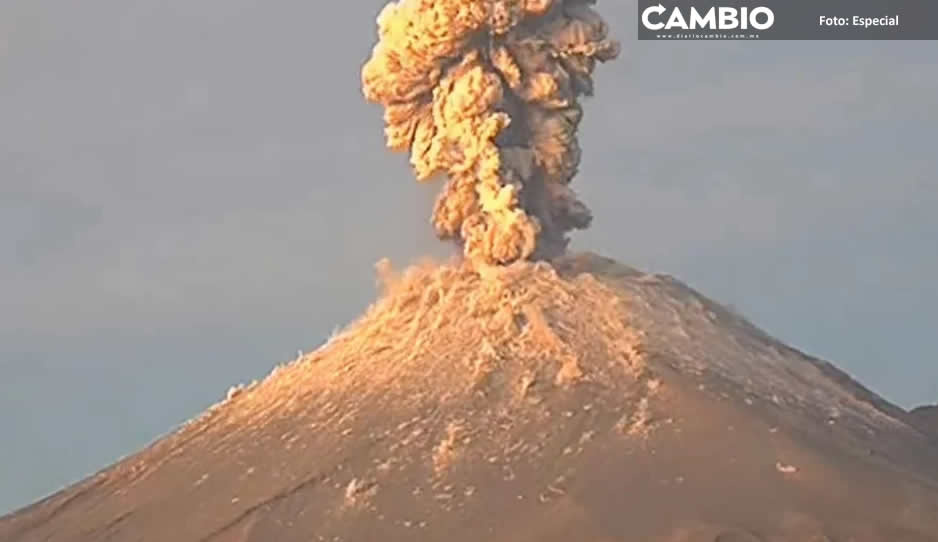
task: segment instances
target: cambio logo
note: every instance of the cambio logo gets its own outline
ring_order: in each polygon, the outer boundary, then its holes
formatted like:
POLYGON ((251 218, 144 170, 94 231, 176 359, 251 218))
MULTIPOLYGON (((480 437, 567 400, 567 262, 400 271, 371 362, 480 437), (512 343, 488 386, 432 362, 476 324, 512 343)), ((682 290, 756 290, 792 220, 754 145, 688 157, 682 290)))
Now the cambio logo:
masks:
POLYGON ((665 19, 664 15, 668 10, 660 3, 656 6, 650 6, 642 12, 642 22, 646 29, 655 31, 677 29, 687 30, 692 29, 723 30, 746 29, 766 30, 774 24, 774 13, 767 7, 758 7, 754 9, 729 7, 712 7, 702 15, 695 7, 690 7, 689 20, 682 12, 680 7, 676 6, 671 10, 670 15, 665 19))

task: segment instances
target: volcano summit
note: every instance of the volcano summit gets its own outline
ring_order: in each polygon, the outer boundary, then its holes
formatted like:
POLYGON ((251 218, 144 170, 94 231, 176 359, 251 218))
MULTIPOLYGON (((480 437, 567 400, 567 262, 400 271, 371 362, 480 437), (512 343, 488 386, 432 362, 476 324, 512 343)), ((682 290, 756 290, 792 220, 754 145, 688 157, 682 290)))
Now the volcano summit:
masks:
POLYGON ((239 391, 173 434, 72 487, 0 520, 0 539, 7 541, 357 541, 361 540, 622 541, 938 541, 938 446, 918 418, 874 395, 829 364, 784 346, 737 316, 670 277, 646 274, 588 253, 547 264, 522 262, 481 272, 465 264, 417 266, 397 275, 385 269, 386 294, 361 318, 318 350, 274 371, 265 381, 239 391))

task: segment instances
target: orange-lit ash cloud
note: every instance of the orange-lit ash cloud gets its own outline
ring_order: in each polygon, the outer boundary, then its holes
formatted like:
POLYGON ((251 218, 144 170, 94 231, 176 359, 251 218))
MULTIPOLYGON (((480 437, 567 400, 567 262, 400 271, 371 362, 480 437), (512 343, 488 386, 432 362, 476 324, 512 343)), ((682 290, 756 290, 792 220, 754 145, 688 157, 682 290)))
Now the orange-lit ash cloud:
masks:
POLYGON ((583 114, 578 98, 593 92, 591 75, 597 61, 608 61, 618 56, 619 44, 607 38, 607 25, 591 7, 596 0, 401 0, 388 4, 378 17, 379 40, 361 73, 365 98, 383 105, 388 147, 409 152, 418 180, 427 180, 442 172, 449 180, 436 202, 432 222, 439 237, 460 241, 468 260, 490 264, 504 264, 523 259, 550 259, 564 252, 569 230, 587 228, 593 216, 569 186, 581 159, 576 130, 583 114))

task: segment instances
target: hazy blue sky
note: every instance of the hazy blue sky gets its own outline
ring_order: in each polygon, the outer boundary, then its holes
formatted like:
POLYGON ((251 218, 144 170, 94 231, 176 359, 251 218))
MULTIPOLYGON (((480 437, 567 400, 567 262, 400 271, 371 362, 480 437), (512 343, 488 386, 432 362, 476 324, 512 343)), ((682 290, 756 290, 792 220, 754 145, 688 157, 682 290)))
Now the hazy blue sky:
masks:
MULTIPOLYGON (((233 0, 142 1, 138 0, 3 0, 0 11, 0 513, 24 505, 133 451, 220 399, 230 385, 264 376, 273 365, 315 347, 335 327, 353 319, 374 296, 373 264, 385 255, 401 265, 423 254, 446 254, 427 224, 435 186, 416 186, 403 156, 384 151, 380 110, 361 99, 358 70, 373 45, 379 0, 340 2, 233 0)), ((624 46, 621 60, 599 68, 596 97, 587 104, 583 130, 584 164, 574 186, 597 215, 592 230, 575 236, 575 249, 591 249, 646 270, 673 274, 715 299, 734 305, 773 335, 840 366, 903 407, 938 400, 938 180, 935 176, 938 109, 938 43, 925 42, 637 42, 634 1, 599 3, 624 46)))

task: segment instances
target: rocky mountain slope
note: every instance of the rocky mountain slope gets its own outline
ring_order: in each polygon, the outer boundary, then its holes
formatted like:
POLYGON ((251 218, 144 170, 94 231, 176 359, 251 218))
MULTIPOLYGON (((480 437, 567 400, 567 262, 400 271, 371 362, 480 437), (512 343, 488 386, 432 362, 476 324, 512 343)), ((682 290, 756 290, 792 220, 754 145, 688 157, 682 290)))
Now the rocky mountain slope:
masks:
POLYGON ((261 383, 231 392, 228 398, 174 433, 92 477, 0 520, 0 541, 363 541, 367 540, 540 541, 938 541, 938 446, 923 420, 879 398, 833 366, 785 346, 736 315, 670 277, 647 274, 588 253, 550 265, 522 263, 479 271, 456 265, 421 265, 397 275, 384 268, 386 292, 366 314, 317 351, 279 368, 261 383))

